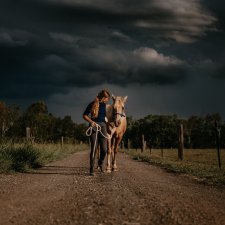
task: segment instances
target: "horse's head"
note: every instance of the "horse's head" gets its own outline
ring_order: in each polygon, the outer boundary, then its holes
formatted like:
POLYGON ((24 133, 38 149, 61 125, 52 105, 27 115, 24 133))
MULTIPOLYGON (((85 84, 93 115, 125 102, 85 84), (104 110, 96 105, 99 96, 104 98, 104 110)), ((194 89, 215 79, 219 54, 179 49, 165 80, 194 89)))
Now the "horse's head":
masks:
POLYGON ((113 103, 113 119, 116 127, 118 127, 121 123, 121 119, 124 117, 126 117, 125 112, 125 105, 127 98, 127 96, 123 97, 117 96, 112 95, 113 103))

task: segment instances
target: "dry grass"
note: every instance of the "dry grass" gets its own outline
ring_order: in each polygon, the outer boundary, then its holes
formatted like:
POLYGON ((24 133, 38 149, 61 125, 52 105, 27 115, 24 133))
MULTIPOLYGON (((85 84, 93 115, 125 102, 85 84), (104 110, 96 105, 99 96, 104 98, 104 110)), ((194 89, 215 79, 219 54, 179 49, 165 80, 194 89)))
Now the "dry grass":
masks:
POLYGON ((41 153, 41 160, 43 164, 53 161, 59 160, 63 158, 64 158, 70 154, 80 151, 85 150, 89 148, 86 144, 64 144, 63 146, 60 144, 34 144, 34 147, 40 151, 41 153))
POLYGON ((225 184, 225 150, 223 149, 220 151, 221 155, 221 163, 222 165, 221 170, 218 165, 217 152, 215 149, 184 149, 184 157, 183 161, 178 160, 177 149, 164 149, 162 158, 162 153, 160 149, 153 149, 150 155, 150 150, 146 150, 143 153, 139 150, 137 151, 133 149, 131 150, 125 150, 125 153, 132 155, 134 159, 139 160, 145 161, 158 166, 162 167, 171 172, 184 173, 198 177, 202 181, 209 184, 225 184))
POLYGON ((89 147, 84 144, 80 145, 76 144, 77 145, 71 144, 65 144, 62 146, 59 144, 34 144, 26 143, 20 144, 4 143, 0 143, 0 173, 6 173, 14 171, 24 172, 30 169, 39 167, 49 162, 55 161, 64 158, 68 155, 80 151, 85 150, 89 147))

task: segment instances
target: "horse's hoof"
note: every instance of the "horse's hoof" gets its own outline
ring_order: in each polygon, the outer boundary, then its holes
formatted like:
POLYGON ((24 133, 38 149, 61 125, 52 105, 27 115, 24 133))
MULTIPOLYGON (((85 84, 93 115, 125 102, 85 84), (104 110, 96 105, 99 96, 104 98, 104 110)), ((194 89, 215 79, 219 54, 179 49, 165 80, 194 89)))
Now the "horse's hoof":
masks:
POLYGON ((112 168, 113 171, 116 172, 118 171, 118 168, 112 168))
POLYGON ((107 173, 111 173, 111 168, 107 168, 106 171, 107 173))

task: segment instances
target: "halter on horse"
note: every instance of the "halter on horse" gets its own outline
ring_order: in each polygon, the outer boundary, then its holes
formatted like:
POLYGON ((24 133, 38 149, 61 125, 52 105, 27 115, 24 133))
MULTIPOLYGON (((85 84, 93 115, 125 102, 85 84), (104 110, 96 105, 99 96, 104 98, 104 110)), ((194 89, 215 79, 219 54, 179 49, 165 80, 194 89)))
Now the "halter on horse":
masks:
POLYGON ((120 125, 122 117, 126 117, 125 112, 125 105, 124 105, 127 99, 127 96, 123 98, 122 97, 118 97, 112 96, 113 102, 114 100, 113 105, 113 120, 115 124, 116 128, 117 127, 120 125))

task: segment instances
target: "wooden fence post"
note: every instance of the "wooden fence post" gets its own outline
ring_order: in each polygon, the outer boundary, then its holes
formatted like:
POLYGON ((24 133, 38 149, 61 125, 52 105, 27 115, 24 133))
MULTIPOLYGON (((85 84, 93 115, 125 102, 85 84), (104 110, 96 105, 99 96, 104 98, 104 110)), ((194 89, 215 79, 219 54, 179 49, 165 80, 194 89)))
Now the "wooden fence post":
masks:
POLYGON ((161 157, 164 157, 164 150, 162 146, 161 149, 161 157))
POLYGON ((130 139, 128 139, 127 147, 129 151, 130 149, 130 139))
POLYGON ((141 152, 144 152, 145 151, 146 143, 145 138, 144 140, 144 135, 142 133, 142 145, 141 152))
POLYGON ((162 133, 161 136, 160 146, 161 150, 161 157, 164 157, 164 136, 162 133))
POLYGON ((26 137, 27 141, 30 141, 31 136, 30 127, 26 127, 26 137))
POLYGON ((64 142, 64 137, 62 135, 61 140, 61 146, 63 146, 64 142))
POLYGON ((2 126, 2 138, 4 136, 5 130, 5 121, 3 121, 2 126))
POLYGON ((179 160, 183 160, 183 154, 184 144, 183 129, 183 124, 180 124, 179 131, 179 139, 178 154, 178 158, 179 160))
POLYGON ((217 123, 217 121, 215 121, 216 133, 216 144, 217 150, 218 164, 220 169, 221 169, 221 165, 220 150, 220 129, 217 123))
POLYGON ((150 138, 149 142, 149 146, 150 154, 152 153, 152 143, 150 138))
POLYGON ((121 148, 124 152, 124 141, 122 141, 121 144, 121 148))

